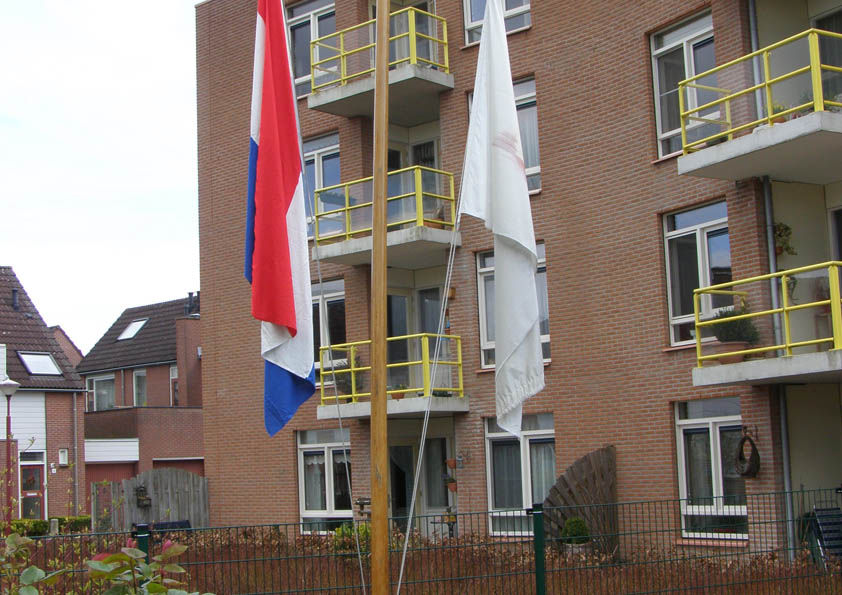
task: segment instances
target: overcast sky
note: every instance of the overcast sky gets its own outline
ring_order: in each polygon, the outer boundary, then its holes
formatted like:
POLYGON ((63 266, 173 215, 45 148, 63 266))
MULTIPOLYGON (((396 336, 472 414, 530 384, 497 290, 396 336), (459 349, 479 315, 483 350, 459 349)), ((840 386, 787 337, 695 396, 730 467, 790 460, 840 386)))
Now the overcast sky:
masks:
POLYGON ((3 0, 0 4, 0 265, 11 265, 48 325, 61 325, 85 354, 125 308, 179 298, 199 288, 196 151, 195 0, 3 0))

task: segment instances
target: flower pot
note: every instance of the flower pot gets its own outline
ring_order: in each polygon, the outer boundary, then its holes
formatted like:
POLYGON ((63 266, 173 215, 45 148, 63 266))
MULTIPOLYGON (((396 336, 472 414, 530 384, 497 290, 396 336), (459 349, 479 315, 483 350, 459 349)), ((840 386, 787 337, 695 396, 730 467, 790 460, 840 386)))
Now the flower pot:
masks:
POLYGON ((451 459, 446 459, 445 463, 447 467, 451 469, 455 469, 457 465, 457 462, 455 458, 451 459))
POLYGON ((452 492, 457 492, 457 482, 453 481, 446 484, 447 485, 447 489, 452 492))
MULTIPOLYGON (((726 342, 721 342, 712 346, 710 354, 728 353, 732 352, 745 350, 748 346, 748 343, 744 341, 730 341, 726 342)), ((717 360, 708 360, 712 363, 727 364, 738 363, 744 361, 746 355, 742 354, 737 355, 730 355, 717 358, 717 360)))

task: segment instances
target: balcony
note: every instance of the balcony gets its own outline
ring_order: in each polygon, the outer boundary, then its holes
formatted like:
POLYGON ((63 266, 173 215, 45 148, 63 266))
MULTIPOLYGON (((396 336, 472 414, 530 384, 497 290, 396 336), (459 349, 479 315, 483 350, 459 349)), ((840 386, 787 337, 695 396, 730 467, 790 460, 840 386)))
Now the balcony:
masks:
MULTIPOLYGON (((464 394, 462 369, 461 338, 457 336, 421 333, 387 338, 387 416, 392 417, 419 417, 429 408, 432 414, 450 414, 468 411, 468 400, 464 394)), ((371 415, 370 371, 370 340, 321 347, 320 352, 320 405, 317 410, 317 419, 335 419, 341 411, 342 418, 367 418, 371 415)))
POLYGON ((84 433, 86 439, 109 439, 138 438, 159 430, 165 433, 175 427, 186 428, 201 427, 203 411, 201 407, 120 407, 118 408, 86 412, 84 433))
POLYGON ((756 385, 786 383, 842 383, 842 301, 840 297, 840 269, 842 262, 833 261, 697 289, 694 296, 697 366, 692 372, 694 386, 732 385, 741 384, 756 385), (773 281, 779 296, 780 308, 748 307, 752 304, 763 304, 773 281), (753 343, 728 343, 733 339, 748 339, 747 326, 755 329, 753 343), (780 329, 781 342, 776 342, 773 330, 776 324, 780 329), (710 334, 716 335, 720 342, 710 340, 710 334))
MULTIPOLYGON (((418 269, 445 264, 451 240, 460 247, 461 235, 453 232, 456 215, 453 174, 421 166, 414 166, 389 173, 387 187, 387 254, 389 266, 408 269, 418 269)), ((370 264, 372 245, 372 177, 362 179, 316 190, 313 258, 348 265, 370 264)))
POLYGON ((767 175, 776 180, 817 184, 826 184, 842 180, 842 172, 833 159, 826 158, 842 149, 842 64, 827 64, 842 48, 842 35, 815 29, 811 29, 679 83, 679 106, 683 154, 678 160, 678 174, 726 180, 737 180, 767 175))
MULTIPOLYGON (((454 80, 449 71, 446 21, 442 18, 415 8, 407 8, 392 13, 390 20, 390 43, 389 98, 390 122, 402 126, 410 127, 439 119, 439 94, 454 88, 454 80)), ((308 108, 346 117, 365 116, 372 117, 374 106, 374 77, 375 19, 311 41, 311 94, 308 98, 308 108)))

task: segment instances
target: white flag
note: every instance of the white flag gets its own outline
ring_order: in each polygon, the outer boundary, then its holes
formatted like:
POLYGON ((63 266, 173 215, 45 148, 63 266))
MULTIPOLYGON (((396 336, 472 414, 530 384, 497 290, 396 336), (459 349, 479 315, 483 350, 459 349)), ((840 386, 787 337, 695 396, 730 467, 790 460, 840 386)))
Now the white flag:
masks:
POLYGON ((502 11, 499 0, 487 0, 482 33, 460 195, 460 211, 484 219, 487 228, 493 231, 495 270, 494 276, 495 311, 496 408, 498 425, 510 433, 521 436, 522 403, 544 387, 543 359, 540 338, 536 278, 537 257, 528 190, 502 11))

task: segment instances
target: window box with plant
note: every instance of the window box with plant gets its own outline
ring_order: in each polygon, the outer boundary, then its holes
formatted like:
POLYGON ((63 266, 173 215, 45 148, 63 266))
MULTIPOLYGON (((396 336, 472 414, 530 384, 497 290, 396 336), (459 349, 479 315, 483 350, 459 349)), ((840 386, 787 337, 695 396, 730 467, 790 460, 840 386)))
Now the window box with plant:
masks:
POLYGON ((726 354, 719 357, 718 361, 723 364, 743 361, 745 355, 733 353, 745 350, 759 341, 759 333, 752 318, 737 318, 751 313, 744 304, 739 308, 732 308, 720 310, 714 318, 717 323, 711 326, 711 330, 720 344, 716 352, 726 354))

